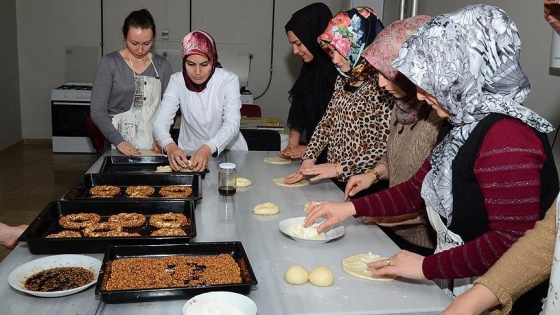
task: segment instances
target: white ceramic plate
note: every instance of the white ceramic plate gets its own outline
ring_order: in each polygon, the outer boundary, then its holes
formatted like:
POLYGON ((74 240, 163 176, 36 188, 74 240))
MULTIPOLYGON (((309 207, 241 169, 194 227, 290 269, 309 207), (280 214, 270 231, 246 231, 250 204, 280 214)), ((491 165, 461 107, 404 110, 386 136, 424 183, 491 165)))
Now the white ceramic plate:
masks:
POLYGON ((35 296, 44 297, 59 297, 73 294, 84 290, 96 282, 97 280, 102 263, 99 259, 83 255, 55 255, 34 260, 26 263, 18 267, 11 272, 8 278, 9 284, 15 289, 35 296), (94 275, 93 281, 83 286, 68 290, 61 291, 45 292, 32 291, 25 288, 24 283, 26 279, 38 272, 57 267, 81 267, 92 271, 94 275))
MULTIPOLYGON (((255 315, 257 312, 257 306, 251 299, 244 295, 232 292, 224 291, 212 291, 214 292, 203 293, 192 298, 185 303, 182 311, 184 315, 199 315, 204 314, 203 310, 209 313, 211 307, 217 304, 227 307, 234 307, 244 315, 255 315)), ((213 310, 213 314, 217 314, 217 310, 213 310)))
MULTIPOLYGON (((285 234, 289 236, 296 241, 303 244, 312 245, 317 245, 325 243, 340 237, 345 234, 345 230, 344 226, 333 226, 329 230, 325 232, 325 239, 307 239, 301 238, 293 234, 290 228, 293 224, 299 223, 303 223, 306 217, 297 217, 284 220, 279 223, 279 230, 285 234)), ((320 220, 316 222, 321 222, 320 220)))

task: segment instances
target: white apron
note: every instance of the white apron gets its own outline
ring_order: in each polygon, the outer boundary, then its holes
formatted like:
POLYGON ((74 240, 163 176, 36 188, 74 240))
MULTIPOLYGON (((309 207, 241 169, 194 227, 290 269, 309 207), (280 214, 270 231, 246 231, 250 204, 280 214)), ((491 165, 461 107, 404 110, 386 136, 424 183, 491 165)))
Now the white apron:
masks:
POLYGON ((157 70, 150 57, 150 61, 156 73, 157 77, 135 75, 137 74, 132 68, 135 81, 135 92, 131 108, 127 111, 113 116, 112 122, 115 127, 121 134, 125 140, 133 145, 138 150, 147 150, 151 149, 154 142, 153 133, 153 122, 155 118, 155 113, 161 101, 162 87, 157 70))
MULTIPOLYGON (((437 235, 437 245, 434 253, 438 253, 465 244, 461 237, 448 229, 437 212, 429 205, 427 205, 426 209, 429 220, 437 235)), ((450 298, 452 298, 461 294, 468 290, 474 284, 472 284, 477 277, 473 277, 469 278, 463 278, 451 280, 441 280, 435 281, 450 298), (448 285, 452 283, 452 286, 448 285)))

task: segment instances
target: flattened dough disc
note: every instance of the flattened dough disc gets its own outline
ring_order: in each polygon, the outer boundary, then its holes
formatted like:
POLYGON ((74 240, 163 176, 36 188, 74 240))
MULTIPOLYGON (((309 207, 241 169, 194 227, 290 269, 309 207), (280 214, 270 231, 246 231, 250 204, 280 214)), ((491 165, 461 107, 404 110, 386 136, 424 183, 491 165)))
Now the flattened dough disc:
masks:
POLYGON ((371 253, 364 254, 360 254, 348 257, 342 260, 343 270, 351 275, 362 279, 378 281, 393 281, 396 277, 379 278, 375 278, 371 276, 371 269, 367 268, 367 263, 387 259, 386 257, 382 257, 371 253))
POLYGON ((309 185, 309 181, 307 180, 302 180, 296 183, 292 184, 285 184, 284 182, 284 178, 280 177, 282 178, 279 178, 273 179, 273 182, 278 185, 280 186, 287 187, 300 187, 309 185))
POLYGON ((291 159, 287 159, 279 157, 275 156, 277 157, 266 157, 263 159, 264 161, 265 162, 273 164, 289 164, 293 161, 291 159))

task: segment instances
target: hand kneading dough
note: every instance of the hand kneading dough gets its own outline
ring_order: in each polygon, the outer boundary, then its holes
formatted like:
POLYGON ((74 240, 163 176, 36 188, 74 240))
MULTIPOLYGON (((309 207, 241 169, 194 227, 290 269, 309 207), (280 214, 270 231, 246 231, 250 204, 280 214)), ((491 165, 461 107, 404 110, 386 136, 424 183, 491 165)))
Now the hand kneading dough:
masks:
POLYGON ((291 159, 287 159, 279 157, 265 157, 264 159, 264 163, 265 162, 273 164, 289 164, 292 162, 291 159))
POLYGON ((272 203, 264 203, 262 204, 258 204, 258 205, 254 207, 253 212, 258 215, 273 215, 279 213, 279 209, 278 206, 272 203))
POLYGON ((310 226, 306 228, 303 225, 303 223, 296 223, 289 226, 289 230, 290 230, 292 234, 300 238, 310 240, 320 240, 325 239, 325 234, 323 233, 317 233, 317 228, 318 228, 320 224, 318 223, 314 223, 310 226))
POLYGON ((371 273, 371 269, 367 267, 367 263, 387 259, 386 257, 382 257, 378 255, 372 254, 371 252, 366 254, 360 254, 348 257, 342 260, 343 270, 353 276, 364 279, 368 280, 385 281, 392 281, 397 277, 382 277, 376 278, 372 277, 371 273))
POLYGON ((309 181, 307 180, 302 180, 293 184, 285 184, 284 182, 284 178, 283 177, 274 179, 273 178, 273 182, 278 185, 280 186, 287 187, 300 187, 304 186, 309 185, 309 181))
POLYGON ((240 177, 239 177, 237 178, 236 179, 236 186, 239 187, 247 187, 251 185, 252 183, 249 179, 240 177))
POLYGON ((299 266, 295 265, 297 266, 292 266, 287 269, 284 276, 286 282, 296 285, 302 284, 307 282, 309 278, 309 274, 308 273, 303 267, 299 266))
POLYGON ((334 281, 334 277, 332 272, 329 268, 322 266, 316 268, 309 273, 309 281, 313 284, 317 286, 328 286, 332 285, 334 281))

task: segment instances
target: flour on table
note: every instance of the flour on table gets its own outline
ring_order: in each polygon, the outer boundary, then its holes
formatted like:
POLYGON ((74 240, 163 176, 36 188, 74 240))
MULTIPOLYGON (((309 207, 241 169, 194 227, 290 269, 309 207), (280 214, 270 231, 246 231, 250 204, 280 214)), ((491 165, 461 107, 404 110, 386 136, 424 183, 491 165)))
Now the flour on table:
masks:
POLYGON ((244 315, 237 307, 227 304, 211 300, 204 300, 192 304, 188 309, 187 312, 188 315, 221 315, 225 314, 232 315, 244 315))

